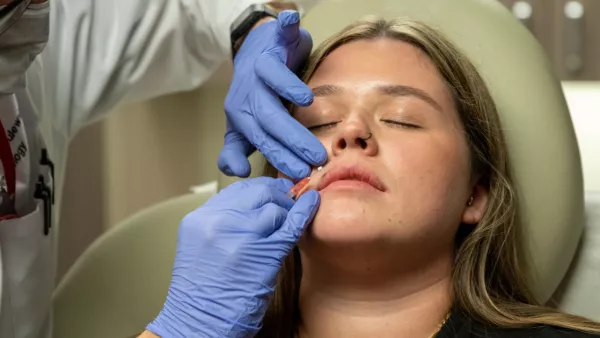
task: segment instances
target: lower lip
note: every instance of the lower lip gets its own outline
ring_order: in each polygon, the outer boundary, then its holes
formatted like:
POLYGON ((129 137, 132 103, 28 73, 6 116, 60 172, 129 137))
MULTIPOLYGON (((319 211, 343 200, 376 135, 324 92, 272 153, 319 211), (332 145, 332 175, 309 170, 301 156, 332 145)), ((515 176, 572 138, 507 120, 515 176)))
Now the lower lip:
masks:
POLYGON ((367 192, 367 191, 376 192, 382 192, 369 184, 363 181, 353 180, 339 180, 331 183, 321 191, 334 190, 359 190, 367 192))

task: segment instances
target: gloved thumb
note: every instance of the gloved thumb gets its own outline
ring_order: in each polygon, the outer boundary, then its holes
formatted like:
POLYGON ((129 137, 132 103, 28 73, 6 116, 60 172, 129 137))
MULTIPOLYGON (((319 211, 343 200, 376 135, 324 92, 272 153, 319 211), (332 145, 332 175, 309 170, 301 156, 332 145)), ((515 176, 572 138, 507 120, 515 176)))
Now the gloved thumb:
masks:
POLYGON ((218 162, 218 167, 226 176, 248 177, 251 172, 251 166, 248 160, 247 156, 252 152, 253 148, 251 144, 239 133, 231 130, 226 133, 224 145, 219 155, 218 162))
POLYGON ((314 190, 309 190, 300 196, 300 197, 288 213, 284 224, 276 231, 274 235, 278 236, 280 239, 290 244, 294 244, 298 242, 302 236, 306 228, 312 221, 320 205, 320 196, 318 192, 314 190))
POLYGON ((298 12, 289 10, 285 10, 279 14, 277 19, 278 23, 278 27, 276 35, 276 40, 279 45, 286 45, 297 40, 300 34, 300 16, 298 12))

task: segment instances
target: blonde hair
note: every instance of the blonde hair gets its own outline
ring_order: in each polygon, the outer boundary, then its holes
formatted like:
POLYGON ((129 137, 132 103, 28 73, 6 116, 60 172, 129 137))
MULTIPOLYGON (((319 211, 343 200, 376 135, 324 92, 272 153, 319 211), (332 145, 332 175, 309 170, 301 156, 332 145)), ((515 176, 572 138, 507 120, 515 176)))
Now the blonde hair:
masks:
MULTIPOLYGON (((538 304, 530 288, 518 215, 517 195, 511 179, 508 153, 496 107, 484 81, 472 63, 449 41, 439 32, 422 23, 409 20, 388 21, 372 18, 356 22, 328 39, 312 54, 303 73, 303 80, 307 82, 323 60, 337 47, 355 40, 389 38, 403 41, 419 48, 437 68, 452 94, 470 149, 473 174, 481 178, 480 183, 485 185, 489 192, 487 207, 483 217, 476 227, 467 230, 463 224, 457 235, 456 256, 452 279, 453 287, 454 309, 481 323, 506 328, 516 328, 537 325, 550 325, 583 331, 600 333, 600 325, 583 318, 561 313, 551 308, 538 304)), ((301 273, 301 264, 297 248, 285 261, 279 276, 275 294, 263 322, 263 328, 257 337, 293 337, 300 319, 298 311, 298 295, 301 273)), ((268 175, 274 175, 272 167, 267 170, 268 175)))

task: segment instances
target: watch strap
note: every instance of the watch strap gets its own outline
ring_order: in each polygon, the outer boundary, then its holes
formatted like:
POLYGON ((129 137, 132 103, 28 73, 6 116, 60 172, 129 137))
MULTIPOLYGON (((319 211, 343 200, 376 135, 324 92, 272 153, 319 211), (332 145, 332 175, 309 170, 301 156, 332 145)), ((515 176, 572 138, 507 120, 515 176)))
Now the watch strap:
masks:
POLYGON ((243 11, 233 23, 230 28, 231 32, 231 41, 232 55, 234 56, 236 51, 238 50, 244 37, 249 33, 252 28, 257 22, 266 17, 270 17, 277 18, 277 12, 264 4, 253 4, 243 11))

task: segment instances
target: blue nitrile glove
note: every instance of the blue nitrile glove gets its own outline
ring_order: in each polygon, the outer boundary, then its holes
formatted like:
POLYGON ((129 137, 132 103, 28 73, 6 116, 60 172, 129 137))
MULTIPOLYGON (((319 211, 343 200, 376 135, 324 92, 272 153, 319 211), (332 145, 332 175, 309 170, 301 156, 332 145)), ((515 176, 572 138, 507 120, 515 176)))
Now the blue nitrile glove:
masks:
POLYGON ((181 223, 178 235, 178 243, 171 283, 166 301, 160 314, 146 329, 163 338, 198 337, 208 338, 253 337, 259 330, 275 286, 277 274, 285 258, 291 251, 316 213, 320 200, 317 191, 307 191, 296 202, 285 194, 293 186, 289 180, 262 177, 234 183, 212 198, 203 206, 186 216, 181 223))
POLYGON ((227 120, 227 128, 224 145, 219 157, 218 166, 223 173, 230 176, 248 177, 251 168, 247 158, 256 148, 278 169, 289 177, 296 179, 305 178, 310 172, 310 165, 316 166, 324 163, 327 158, 326 150, 319 140, 308 130, 292 117, 281 102, 280 96, 299 106, 307 106, 313 103, 313 94, 309 87, 294 74, 310 54, 312 47, 312 40, 308 32, 299 27, 299 14, 294 11, 282 11, 276 20, 267 22, 262 24, 249 33, 235 58, 233 79, 224 104, 227 120))

